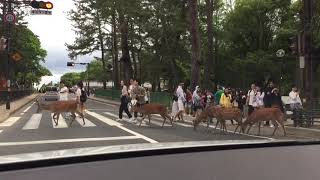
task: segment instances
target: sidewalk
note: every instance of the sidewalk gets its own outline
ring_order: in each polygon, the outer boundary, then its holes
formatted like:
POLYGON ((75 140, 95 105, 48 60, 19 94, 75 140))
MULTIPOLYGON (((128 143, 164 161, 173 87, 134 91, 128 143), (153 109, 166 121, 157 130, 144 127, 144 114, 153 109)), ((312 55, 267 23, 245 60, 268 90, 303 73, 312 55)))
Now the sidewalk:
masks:
POLYGON ((40 94, 31 94, 33 95, 28 96, 13 102, 12 101, 10 105, 11 107, 10 111, 6 110, 6 105, 1 105, 0 108, 0 123, 4 121, 11 115, 20 109, 27 104, 36 99, 39 95, 40 94))

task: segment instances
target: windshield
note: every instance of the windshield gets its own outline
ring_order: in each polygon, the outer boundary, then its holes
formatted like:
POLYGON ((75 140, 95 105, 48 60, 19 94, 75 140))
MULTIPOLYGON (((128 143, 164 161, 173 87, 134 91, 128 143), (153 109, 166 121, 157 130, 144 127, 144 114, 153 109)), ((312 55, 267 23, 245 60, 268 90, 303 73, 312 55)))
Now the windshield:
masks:
POLYGON ((320 15, 320 1, 313 1, 310 5, 303 0, 287 1, 261 0, 155 0, 70 0, 66 1, 56 0, 49 2, 13 0, 3 0, 0 4, 1 19, 0 32, 0 156, 80 148, 106 147, 135 144, 180 143, 188 142, 199 143, 210 141, 222 142, 256 142, 260 140, 271 142, 278 140, 312 140, 320 138, 320 68, 319 63, 320 33, 319 29, 320 15))

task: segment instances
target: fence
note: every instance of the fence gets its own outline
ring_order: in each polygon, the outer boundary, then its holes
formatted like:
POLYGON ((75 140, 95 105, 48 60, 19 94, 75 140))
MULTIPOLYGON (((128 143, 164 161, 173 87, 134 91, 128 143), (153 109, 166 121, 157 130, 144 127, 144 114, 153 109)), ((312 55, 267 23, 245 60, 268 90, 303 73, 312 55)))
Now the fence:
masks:
MULTIPOLYGON (((150 95, 151 96, 150 99, 151 99, 150 102, 155 103, 159 103, 165 105, 169 107, 171 107, 172 102, 172 96, 170 93, 164 92, 151 92, 150 95)), ((95 96, 105 98, 118 101, 120 100, 121 91, 120 90, 104 89, 97 89, 95 92, 95 96)))
MULTIPOLYGON (((35 92, 32 90, 15 90, 10 92, 10 101, 14 101, 22 98, 30 95, 35 92)), ((6 101, 6 97, 7 99, 6 95, 7 95, 6 91, 1 91, 0 89, 0 104, 4 104, 6 101)))

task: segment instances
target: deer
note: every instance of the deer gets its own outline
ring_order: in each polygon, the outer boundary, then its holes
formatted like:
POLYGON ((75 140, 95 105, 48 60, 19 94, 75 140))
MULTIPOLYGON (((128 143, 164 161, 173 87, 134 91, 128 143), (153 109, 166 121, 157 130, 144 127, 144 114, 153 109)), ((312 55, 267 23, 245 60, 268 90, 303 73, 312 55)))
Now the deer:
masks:
POLYGON ((214 118, 218 119, 217 120, 215 127, 215 131, 216 130, 219 123, 220 123, 220 128, 223 132, 227 131, 226 124, 226 120, 235 120, 238 124, 234 132, 235 134, 238 129, 240 126, 240 131, 241 133, 242 118, 242 114, 240 110, 236 108, 221 108, 212 106, 208 106, 210 107, 205 108, 196 118, 193 122, 194 128, 195 131, 200 122, 207 122, 207 129, 209 132, 210 120, 210 119, 214 118))
POLYGON ((70 112, 71 114, 72 120, 69 125, 70 126, 71 126, 76 117, 76 113, 80 115, 83 121, 83 125, 85 125, 85 121, 83 112, 80 112, 78 109, 78 104, 80 104, 76 101, 58 101, 48 104, 41 104, 39 100, 39 98, 36 102, 37 106, 38 106, 37 113, 41 112, 39 111, 45 110, 49 111, 53 113, 53 115, 52 117, 54 121, 56 126, 58 126, 59 117, 62 112, 70 112))
POLYGON ((143 116, 140 122, 139 126, 141 126, 142 123, 146 116, 148 116, 149 124, 150 126, 151 119, 151 115, 154 114, 158 114, 164 119, 162 124, 162 128, 163 128, 166 121, 168 118, 170 121, 171 125, 173 125, 173 119, 168 115, 168 111, 166 107, 164 105, 160 104, 153 103, 147 104, 146 104, 139 106, 136 104, 136 100, 132 100, 131 103, 132 106, 130 111, 133 112, 138 112, 143 114, 143 116))
POLYGON ((284 125, 284 119, 285 115, 281 111, 279 108, 261 108, 257 109, 249 115, 245 122, 242 125, 242 130, 244 131, 246 130, 248 125, 249 125, 247 132, 248 135, 251 128, 254 124, 259 123, 258 135, 260 135, 260 130, 261 122, 271 120, 275 127, 275 128, 272 135, 273 137, 275 133, 278 128, 279 124, 282 128, 284 133, 284 136, 286 136, 286 131, 284 125))
POLYGON ((234 135, 237 131, 239 127, 240 129, 239 133, 244 132, 241 127, 242 127, 242 121, 243 115, 239 108, 223 108, 219 107, 221 108, 215 108, 214 111, 215 116, 217 120, 215 127, 215 130, 220 122, 220 129, 222 129, 222 131, 227 131, 226 124, 226 120, 234 120, 237 122, 237 126, 235 130, 234 131, 234 135))

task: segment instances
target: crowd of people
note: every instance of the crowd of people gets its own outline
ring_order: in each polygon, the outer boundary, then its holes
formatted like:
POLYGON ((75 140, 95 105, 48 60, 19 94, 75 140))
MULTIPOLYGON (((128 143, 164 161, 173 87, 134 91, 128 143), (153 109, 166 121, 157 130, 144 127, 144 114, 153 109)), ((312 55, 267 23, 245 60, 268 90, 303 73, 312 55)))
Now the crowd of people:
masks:
MULTIPOLYGON (((248 91, 226 87, 218 86, 216 92, 211 92, 205 89, 202 89, 198 86, 196 86, 192 94, 191 91, 188 87, 184 87, 183 83, 179 84, 173 96, 172 111, 172 118, 175 120, 183 121, 183 113, 194 117, 205 108, 212 105, 221 107, 226 108, 232 108, 234 107, 239 108, 244 115, 249 115, 255 110, 259 108, 268 108, 275 107, 279 108, 284 114, 284 106, 280 92, 278 88, 274 85, 273 81, 269 81, 265 86, 253 83, 248 91)), ((294 85, 289 95, 289 101, 291 109, 294 114, 293 118, 295 127, 297 124, 295 119, 300 115, 296 115, 302 108, 302 103, 300 98, 298 90, 294 85)), ((273 126, 270 122, 266 122, 265 126, 273 126)))

